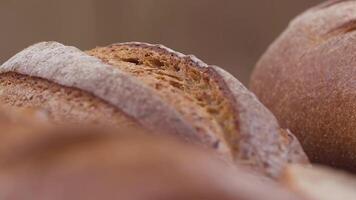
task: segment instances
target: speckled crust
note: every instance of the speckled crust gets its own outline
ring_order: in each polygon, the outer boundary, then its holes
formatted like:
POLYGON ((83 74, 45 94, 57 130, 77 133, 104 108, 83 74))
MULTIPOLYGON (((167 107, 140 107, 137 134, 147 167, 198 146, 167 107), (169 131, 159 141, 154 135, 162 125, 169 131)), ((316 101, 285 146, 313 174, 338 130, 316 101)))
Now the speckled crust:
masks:
POLYGON ((230 99, 235 115, 236 130, 235 134, 239 135, 237 141, 233 141, 236 147, 231 150, 236 162, 250 165, 261 171, 273 177, 278 177, 287 163, 308 163, 308 159, 305 154, 298 141, 289 131, 281 130, 277 121, 271 112, 262 105, 255 96, 247 89, 233 76, 221 68, 216 66, 209 66, 194 56, 190 55, 186 56, 161 45, 156 45, 134 42, 133 43, 113 44, 120 45, 129 46, 133 48, 143 48, 152 50, 161 54, 168 54, 183 60, 187 63, 191 63, 198 68, 209 73, 211 78, 216 79, 220 85, 220 89, 223 90, 225 96, 230 99))
POLYGON ((308 160, 297 139, 289 131, 281 130, 277 121, 271 112, 261 104, 254 94, 248 90, 235 78, 233 76, 222 69, 215 66, 211 67, 218 73, 226 85, 225 84, 226 89, 231 93, 230 97, 235 109, 235 115, 237 116, 238 130, 241 139, 237 141, 239 149, 237 157, 249 160, 253 159, 255 165, 261 168, 265 168, 269 173, 278 176, 280 172, 284 168, 287 163, 307 163, 308 160))
POLYGON ((218 82, 221 90, 230 103, 234 114, 236 129, 233 133, 237 141, 230 141, 233 145, 230 150, 217 135, 205 133, 200 135, 192 128, 192 124, 180 114, 177 110, 164 100, 151 89, 134 77, 122 71, 118 68, 107 64, 96 58, 88 55, 78 49, 53 42, 44 42, 32 46, 16 55, 0 67, 0 73, 16 73, 32 77, 38 77, 56 84, 85 91, 107 102, 124 114, 131 117, 149 130, 178 134, 192 141, 201 142, 215 148, 214 144, 219 143, 219 151, 223 154, 233 158, 236 162, 251 166, 257 170, 271 177, 278 177, 287 163, 306 163, 307 159, 297 141, 280 131, 279 125, 273 115, 237 80, 230 74, 215 66, 210 66, 193 56, 186 56, 160 45, 154 45, 143 43, 133 43, 113 44, 117 46, 127 46, 131 48, 141 48, 162 54, 166 54, 182 61, 208 73, 210 77, 218 82))
POLYGON ((356 171, 356 106, 355 102, 356 94, 356 62, 354 53, 356 49, 356 1, 329 1, 306 11, 291 22, 287 29, 269 48, 258 63, 251 79, 251 88, 265 105, 275 114, 283 127, 288 127, 300 140, 306 152, 312 161, 344 168, 349 170, 356 171))
POLYGON ((137 134, 124 129, 113 132, 80 130, 74 130, 66 129, 64 134, 48 132, 33 142, 29 142, 16 152, 0 157, 0 199, 24 200, 32 200, 42 199, 55 200, 65 199, 72 200, 122 199, 129 200, 177 200, 188 199, 221 200, 262 200, 266 199, 285 200, 302 200, 302 198, 270 180, 263 180, 251 174, 247 170, 229 165, 212 156, 213 152, 209 153, 203 150, 167 138, 137 134))
POLYGON ((42 42, 28 48, 18 54, 3 64, 0 68, 0 73, 4 73, 12 72, 48 80, 63 86, 72 87, 89 93, 109 103, 147 128, 154 130, 158 130, 184 136, 196 141, 197 135, 188 122, 184 121, 176 111, 165 102, 158 98, 153 91, 141 84, 132 77, 111 66, 105 64, 98 59, 87 55, 85 53, 74 47, 65 46, 55 42, 42 42))

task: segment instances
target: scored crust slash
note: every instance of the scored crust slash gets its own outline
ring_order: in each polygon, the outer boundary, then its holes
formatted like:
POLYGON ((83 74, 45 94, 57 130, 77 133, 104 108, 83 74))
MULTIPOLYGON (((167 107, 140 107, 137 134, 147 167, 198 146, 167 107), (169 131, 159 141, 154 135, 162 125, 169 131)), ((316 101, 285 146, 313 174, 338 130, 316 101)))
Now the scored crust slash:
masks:
POLYGON ((34 45, 17 54, 0 67, 0 84, 2 91, 0 98, 0 102, 23 107, 39 107, 45 109, 56 123, 66 123, 70 122, 82 124, 90 123, 117 126, 132 126, 179 136, 191 142, 196 142, 215 149, 222 154, 239 163, 248 165, 265 174, 277 178, 287 163, 307 163, 307 159, 298 142, 292 134, 281 129, 274 116, 234 77, 219 67, 207 65, 200 60, 193 56, 187 56, 162 46, 143 43, 130 43, 114 44, 107 47, 100 47, 84 52, 74 47, 66 46, 56 42, 43 42, 34 45))

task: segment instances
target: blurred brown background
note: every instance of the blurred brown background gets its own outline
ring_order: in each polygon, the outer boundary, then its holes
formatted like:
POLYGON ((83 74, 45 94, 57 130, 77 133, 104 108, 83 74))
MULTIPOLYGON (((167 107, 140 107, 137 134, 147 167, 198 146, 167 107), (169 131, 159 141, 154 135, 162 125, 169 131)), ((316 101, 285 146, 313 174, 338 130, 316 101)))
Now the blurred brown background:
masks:
POLYGON ((0 0, 0 22, 1 26, 0 49, 0 59, 1 63, 20 50, 36 42, 48 40, 53 40, 84 49, 105 45, 116 42, 133 41, 143 41, 153 43, 160 43, 188 54, 194 54, 210 64, 215 64, 223 67, 239 78, 242 82, 246 84, 252 69, 257 60, 267 47, 280 33, 287 25, 290 19, 307 8, 322 1, 320 0, 0 0))

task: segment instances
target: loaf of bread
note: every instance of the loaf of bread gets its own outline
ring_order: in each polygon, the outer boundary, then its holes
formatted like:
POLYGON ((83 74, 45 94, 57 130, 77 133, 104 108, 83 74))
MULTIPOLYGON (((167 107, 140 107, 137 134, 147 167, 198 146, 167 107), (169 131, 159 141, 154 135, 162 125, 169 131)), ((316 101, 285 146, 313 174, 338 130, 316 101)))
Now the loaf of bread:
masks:
POLYGON ((290 188, 304 197, 310 200, 325 200, 352 199, 356 199, 356 177, 347 173, 338 171, 324 167, 318 166, 308 167, 297 165, 290 165, 286 170, 282 179, 282 182, 290 188))
POLYGON ((285 32, 272 44, 258 63, 252 77, 251 88, 259 98, 276 116, 284 128, 288 127, 298 137, 311 161, 331 165, 356 172, 356 105, 355 101, 356 95, 356 61, 354 53, 356 49, 356 1, 334 1, 326 2, 308 10, 292 21, 285 32))
MULTIPOLYGON (((261 179, 242 168, 238 168, 215 157, 213 152, 209 153, 205 149, 201 150, 190 145, 179 142, 177 140, 160 136, 149 136, 145 134, 136 133, 129 129, 123 129, 113 132, 103 130, 95 131, 64 129, 50 130, 48 128, 46 132, 37 132, 36 139, 26 140, 20 145, 16 143, 6 146, 10 150, 7 154, 2 152, 0 159, 0 199, 23 200, 36 200, 40 199, 53 200, 90 200, 107 199, 142 200, 172 200, 193 199, 216 200, 260 200, 269 199, 282 200, 286 199, 295 200, 303 200, 298 195, 267 179, 261 179)), ((21 135, 26 135, 24 128, 21 135)))
POLYGON ((207 65, 193 56, 187 56, 162 46, 143 43, 130 43, 116 44, 105 47, 99 47, 86 52, 54 42, 44 42, 34 45, 17 54, 0 67, 0 102, 20 107, 39 107, 46 110, 56 123, 71 122, 82 124, 108 124, 116 126, 138 126, 156 132, 167 133, 180 136, 187 140, 204 144, 231 158, 237 162, 250 166, 272 177, 277 177, 281 172, 287 163, 306 163, 307 159, 298 142, 289 131, 280 129, 275 117, 234 77, 219 67, 207 65))

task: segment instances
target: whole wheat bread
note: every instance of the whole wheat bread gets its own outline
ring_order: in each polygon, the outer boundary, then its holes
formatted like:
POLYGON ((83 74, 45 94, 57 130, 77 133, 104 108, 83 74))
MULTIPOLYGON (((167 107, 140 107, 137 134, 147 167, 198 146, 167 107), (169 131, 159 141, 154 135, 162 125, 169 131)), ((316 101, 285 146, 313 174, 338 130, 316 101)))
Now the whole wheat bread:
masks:
POLYGON ((356 94, 356 61, 355 57, 356 45, 356 1, 338 0, 332 0, 307 10, 291 22, 287 29, 269 48, 258 63, 251 79, 251 89, 259 98, 277 117, 283 128, 289 128, 298 138, 312 162, 322 163, 356 172, 356 106, 355 102, 356 94))
POLYGON ((65 122, 109 124, 119 126, 139 126, 149 130, 178 135, 190 141, 199 142, 216 149, 221 153, 230 157, 237 162, 249 165, 273 177, 277 177, 287 163, 305 163, 307 160, 298 142, 290 132, 281 129, 273 115, 236 79, 230 74, 218 67, 208 65, 193 56, 187 56, 162 46, 143 43, 130 43, 116 44, 105 47, 99 47, 86 52, 54 42, 44 42, 32 46, 19 53, 0 67, 0 102, 21 107, 39 107, 45 109, 56 122, 65 122))

